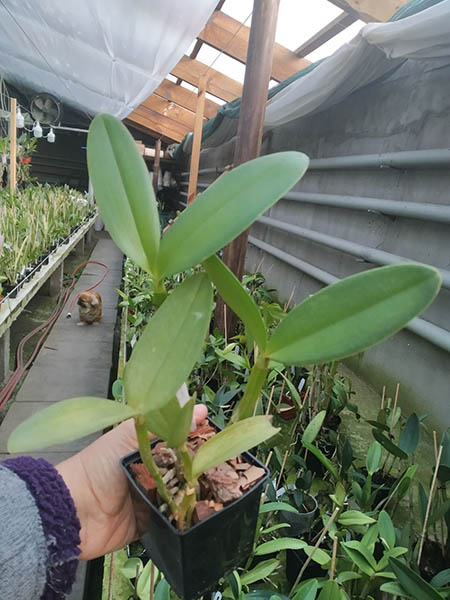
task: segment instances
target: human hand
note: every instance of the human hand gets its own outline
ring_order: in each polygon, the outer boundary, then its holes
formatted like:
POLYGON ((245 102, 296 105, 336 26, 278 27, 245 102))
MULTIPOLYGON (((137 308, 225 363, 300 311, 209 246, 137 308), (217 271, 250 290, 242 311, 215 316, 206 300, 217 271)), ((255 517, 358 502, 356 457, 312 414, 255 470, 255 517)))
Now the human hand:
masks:
MULTIPOLYGON (((137 538, 145 526, 147 513, 144 503, 137 502, 131 497, 127 480, 119 464, 119 459, 126 454, 136 450, 138 446, 134 426, 134 419, 129 419, 101 437, 77 454, 56 466, 72 495, 81 525, 81 559, 89 560, 121 548, 137 538)), ((203 405, 195 405, 194 416, 197 425, 207 417, 207 408, 203 405)))

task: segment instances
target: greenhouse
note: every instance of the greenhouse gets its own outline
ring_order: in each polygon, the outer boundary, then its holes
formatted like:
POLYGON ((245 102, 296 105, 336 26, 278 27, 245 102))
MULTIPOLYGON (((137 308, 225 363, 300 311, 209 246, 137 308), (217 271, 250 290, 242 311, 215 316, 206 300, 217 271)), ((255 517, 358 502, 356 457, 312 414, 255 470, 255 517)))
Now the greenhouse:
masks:
POLYGON ((430 600, 450 599, 450 146, 450 0, 169 0, 165 2, 0 0, 0 284, 0 600, 430 600))

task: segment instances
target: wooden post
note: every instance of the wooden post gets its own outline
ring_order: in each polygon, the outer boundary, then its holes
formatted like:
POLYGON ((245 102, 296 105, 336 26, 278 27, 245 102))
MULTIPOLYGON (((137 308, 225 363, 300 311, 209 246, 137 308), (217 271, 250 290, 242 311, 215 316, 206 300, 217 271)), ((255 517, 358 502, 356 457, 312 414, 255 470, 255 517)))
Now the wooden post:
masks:
POLYGON ((198 90, 194 128, 192 149, 191 154, 190 171, 187 204, 189 205, 195 198, 197 194, 197 187, 201 145, 203 121, 205 104, 207 81, 207 75, 205 74, 200 77, 198 90))
POLYGON ((160 166, 161 139, 157 139, 155 142, 155 152, 153 172, 153 187, 156 196, 158 189, 158 182, 160 166))
MULTIPOLYGON (((237 166, 259 156, 261 144, 266 104, 272 64, 279 0, 254 0, 245 75, 233 164, 237 166)), ((241 281, 243 273, 248 235, 248 230, 239 236, 224 249, 224 261, 241 281)), ((218 298, 216 313, 216 324, 223 332, 223 300, 218 298)), ((235 328, 235 318, 229 310, 228 323, 228 331, 231 336, 235 328)))
POLYGON ((10 190, 12 194, 16 188, 17 174, 17 134, 16 121, 17 103, 15 98, 10 98, 10 171, 9 176, 10 190))

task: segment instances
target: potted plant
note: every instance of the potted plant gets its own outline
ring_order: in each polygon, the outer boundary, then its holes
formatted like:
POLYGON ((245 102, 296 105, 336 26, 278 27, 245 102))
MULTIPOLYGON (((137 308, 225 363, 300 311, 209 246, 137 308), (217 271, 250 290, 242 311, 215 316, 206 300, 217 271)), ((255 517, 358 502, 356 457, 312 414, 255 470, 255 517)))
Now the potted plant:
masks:
MULTIPOLYGON (((62 401, 31 417, 11 434, 7 447, 13 452, 32 450, 64 441, 70 441, 126 419, 134 418, 140 452, 121 460, 136 493, 143 495, 130 471, 130 464, 142 462, 157 490, 156 503, 151 503, 149 523, 150 556, 180 597, 195 597, 214 586, 219 576, 237 566, 251 549, 241 542, 255 527, 259 495, 258 484, 204 520, 191 526, 205 475, 277 433, 266 416, 252 416, 272 360, 287 366, 327 362, 354 354, 392 335, 427 306, 438 292, 441 277, 435 269, 419 265, 398 265, 364 272, 328 287, 298 305, 274 328, 270 338, 256 304, 215 253, 245 229, 290 189, 307 169, 308 159, 303 154, 288 152, 266 156, 237 167, 217 180, 182 213, 161 240, 156 202, 144 163, 130 134, 118 120, 104 114, 93 119, 88 139, 88 164, 101 214, 113 239, 135 263, 151 274, 154 302, 159 307, 140 337, 124 370, 123 389, 127 405, 99 398, 78 398, 62 401), (192 455, 188 450, 188 439, 195 399, 186 394, 185 383, 202 349, 211 316, 213 293, 211 282, 244 323, 257 348, 245 390, 225 430, 210 436, 192 455), (148 430, 159 436, 177 466, 179 487, 170 491, 149 445, 148 430), (200 264, 205 270, 188 278, 168 295, 164 278, 200 264), (189 553, 196 557, 199 543, 208 554, 208 560, 198 560, 190 579, 185 569, 189 553), (229 540, 217 539, 216 530, 224 531, 229 540), (160 502, 168 506, 168 516, 161 514, 160 502), (231 559, 227 553, 231 547, 239 549, 231 559), (209 552, 214 555, 215 566, 212 573, 209 552), (236 524, 244 522, 248 515, 248 528, 236 524), (166 532, 173 542, 167 544, 166 532)), ((252 456, 245 454, 245 470, 256 465, 252 456)))

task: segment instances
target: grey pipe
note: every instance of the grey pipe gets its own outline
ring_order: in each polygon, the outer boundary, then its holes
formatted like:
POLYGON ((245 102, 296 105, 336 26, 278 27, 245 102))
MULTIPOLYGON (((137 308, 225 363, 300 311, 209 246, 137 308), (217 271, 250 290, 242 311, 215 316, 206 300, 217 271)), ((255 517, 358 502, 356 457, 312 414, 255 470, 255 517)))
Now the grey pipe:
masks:
MULTIPOLYGON (((339 278, 323 270, 318 268, 252 236, 249 236, 248 240, 250 244, 268 253, 286 263, 318 280, 327 285, 339 281, 339 278)), ((415 318, 404 327, 437 346, 450 353, 450 332, 423 319, 415 318)))
MULTIPOLYGON (((416 264, 421 261, 416 261, 380 250, 352 242, 332 236, 303 228, 267 217, 260 217, 257 222, 268 226, 329 247, 363 259, 375 264, 385 265, 401 263, 416 264)), ((443 281, 443 287, 450 289, 450 271, 443 269, 438 269, 442 275, 443 281)))
POLYGON ((395 152, 375 154, 357 155, 342 156, 314 159, 310 160, 309 170, 327 170, 350 169, 377 169, 388 168, 411 169, 450 168, 450 148, 444 149, 435 149, 395 152))
POLYGON ((322 194, 306 192, 289 192, 284 196, 283 200, 289 200, 320 205, 332 206, 340 208, 347 208, 364 211, 375 212, 408 218, 418 219, 428 221, 435 221, 441 223, 450 223, 450 206, 445 205, 420 203, 380 199, 376 198, 328 194, 322 194))
MULTIPOLYGON (((380 199, 376 198, 342 195, 326 194, 322 194, 307 192, 289 192, 281 199, 291 201, 344 208, 379 213, 402 217, 442 223, 450 223, 450 206, 446 205, 420 203, 380 199)), ((198 188, 205 189, 209 187, 210 183, 198 183, 198 188)), ((187 182, 181 184, 187 186, 187 182)))

